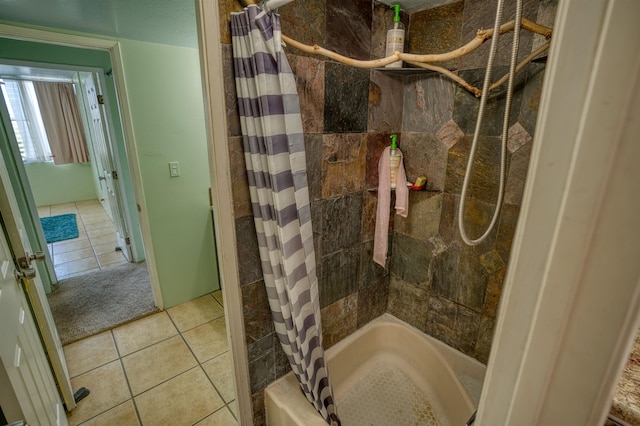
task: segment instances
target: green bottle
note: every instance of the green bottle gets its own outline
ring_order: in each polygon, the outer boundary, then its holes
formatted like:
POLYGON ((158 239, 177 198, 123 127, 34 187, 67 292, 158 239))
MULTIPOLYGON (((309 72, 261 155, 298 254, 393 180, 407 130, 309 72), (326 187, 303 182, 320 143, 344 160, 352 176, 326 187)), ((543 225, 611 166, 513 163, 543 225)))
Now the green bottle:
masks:
MULTIPOLYGON (((405 32, 403 23, 400 20, 400 4, 395 4, 391 6, 394 9, 395 13, 393 21, 393 27, 387 32, 386 47, 386 57, 391 56, 395 51, 402 53, 404 52, 404 44, 405 32)), ((385 66, 388 68, 401 68, 403 64, 403 61, 397 61, 385 66)))

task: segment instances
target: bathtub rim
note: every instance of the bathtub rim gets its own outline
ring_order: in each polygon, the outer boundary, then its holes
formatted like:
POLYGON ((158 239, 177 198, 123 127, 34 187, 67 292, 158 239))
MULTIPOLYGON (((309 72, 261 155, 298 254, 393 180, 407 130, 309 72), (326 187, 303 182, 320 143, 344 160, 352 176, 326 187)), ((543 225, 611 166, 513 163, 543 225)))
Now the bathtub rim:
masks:
MULTIPOLYGON (((325 351, 328 369, 332 360, 343 352, 364 334, 372 328, 389 327, 401 327, 418 338, 423 340, 435 350, 434 354, 450 375, 464 400, 464 404, 470 408, 472 412, 478 405, 481 387, 486 369, 485 365, 478 361, 389 313, 385 313, 366 324, 325 351), (459 374, 463 374, 480 383, 477 394, 472 395, 472 390, 465 386, 459 374)), ((299 390, 299 386, 293 372, 290 372, 269 384, 264 390, 264 394, 267 425, 281 425, 292 426, 297 424, 290 419, 297 417, 301 414, 298 408, 282 402, 279 397, 278 389, 283 388, 287 389, 291 387, 299 390), (277 423, 270 423, 268 419, 278 419, 277 423), (289 417, 282 417, 285 413, 289 417), (276 412, 271 412, 272 407, 276 412)), ((318 426, 326 424, 319 415, 316 415, 318 426)), ((316 422, 307 422, 303 424, 310 426, 315 426, 316 422)), ((301 393, 299 395, 304 399, 301 393)))

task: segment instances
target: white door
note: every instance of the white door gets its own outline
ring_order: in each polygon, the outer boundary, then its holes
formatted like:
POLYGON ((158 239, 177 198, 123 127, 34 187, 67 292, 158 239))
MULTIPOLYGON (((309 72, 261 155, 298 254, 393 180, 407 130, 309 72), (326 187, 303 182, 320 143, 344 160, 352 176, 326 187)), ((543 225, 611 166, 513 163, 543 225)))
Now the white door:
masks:
POLYGON ((0 386, 0 401, 3 411, 9 422, 23 420, 32 425, 66 425, 67 421, 62 403, 38 335, 38 331, 29 312, 29 304, 18 280, 14 274, 16 270, 4 232, 0 232, 0 357, 6 378, 0 386))
POLYGON ((111 148, 110 134, 105 116, 105 107, 99 86, 99 81, 96 74, 92 74, 82 80, 82 88, 90 122, 88 126, 96 157, 95 161, 99 175, 101 190, 104 195, 105 209, 110 216, 116 228, 118 245, 127 259, 131 261, 131 251, 129 235, 122 209, 122 201, 117 171, 111 148))
MULTIPOLYGON (((32 311, 35 322, 39 328, 42 340, 50 362, 51 368, 68 411, 75 408, 75 402, 63 351, 62 346, 42 284, 36 273, 37 269, 33 263, 38 256, 32 252, 24 227, 6 168, 2 167, 0 171, 0 211, 2 215, 2 222, 18 269, 27 276, 21 280, 22 286, 32 311)), ((0 154, 0 164, 4 164, 4 159, 0 154)))
POLYGON ((40 281, 36 274, 28 242, 26 238, 12 188, 5 168, 0 168, 0 211, 3 227, 0 238, 0 353, 4 367, 25 419, 31 425, 66 425, 67 421, 58 389, 68 410, 75 408, 75 403, 61 343, 40 281), (17 278, 16 273, 23 275, 17 278))
POLYGON ((0 403, 9 422, 23 420, 32 425, 68 425, 62 402, 59 396, 44 352, 40 343, 37 329, 29 311, 29 306, 19 281, 14 274, 16 269, 4 232, 0 232, 0 358, 6 375, 0 387, 0 403))

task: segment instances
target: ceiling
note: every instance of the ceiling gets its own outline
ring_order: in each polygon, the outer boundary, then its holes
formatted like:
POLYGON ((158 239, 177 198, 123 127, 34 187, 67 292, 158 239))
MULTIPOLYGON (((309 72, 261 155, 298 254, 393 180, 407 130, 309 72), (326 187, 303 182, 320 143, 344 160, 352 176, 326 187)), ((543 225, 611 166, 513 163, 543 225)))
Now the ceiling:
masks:
POLYGON ((76 77, 77 71, 69 69, 59 69, 37 68, 26 66, 7 64, 0 64, 0 78, 5 77, 18 77, 33 80, 72 81, 76 77))
POLYGON ((0 0, 0 20, 4 20, 86 33, 179 46, 197 48, 197 42, 195 12, 195 2, 191 0, 0 0))
MULTIPOLYGON (((0 0, 0 20, 3 20, 93 34, 179 46, 197 48, 195 12, 195 2, 191 0, 0 0)), ((451 2, 457 0, 377 0, 386 4, 400 3, 404 12, 411 13, 451 2)))
POLYGON ((440 6, 446 4, 454 2, 460 0, 377 0, 378 2, 389 5, 396 4, 400 4, 401 10, 407 13, 412 13, 440 6))

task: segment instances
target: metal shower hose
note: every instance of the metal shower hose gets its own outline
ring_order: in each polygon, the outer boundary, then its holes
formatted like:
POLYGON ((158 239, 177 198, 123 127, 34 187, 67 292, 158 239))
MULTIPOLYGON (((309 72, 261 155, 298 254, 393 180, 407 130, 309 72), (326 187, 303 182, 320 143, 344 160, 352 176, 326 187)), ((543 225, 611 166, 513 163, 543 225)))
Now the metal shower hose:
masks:
POLYGON ((503 10, 504 0, 498 0, 497 9, 486 72, 484 80, 478 116, 462 189, 458 213, 458 224, 461 236, 464 242, 471 246, 478 245, 487 238, 497 223, 504 195, 506 168, 506 152, 509 122, 518 53, 522 15, 522 0, 516 0, 516 10, 512 50, 510 66, 503 127, 501 137, 501 154, 499 187, 497 204, 488 228, 480 237, 474 240, 469 238, 465 230, 463 217, 466 195, 468 188, 473 164, 486 105, 491 79, 493 64, 497 50, 497 45, 503 10))

